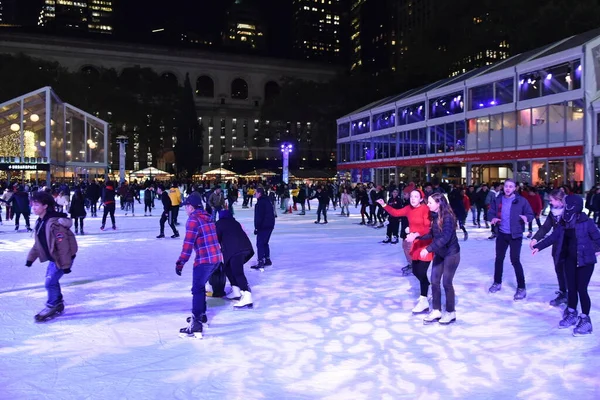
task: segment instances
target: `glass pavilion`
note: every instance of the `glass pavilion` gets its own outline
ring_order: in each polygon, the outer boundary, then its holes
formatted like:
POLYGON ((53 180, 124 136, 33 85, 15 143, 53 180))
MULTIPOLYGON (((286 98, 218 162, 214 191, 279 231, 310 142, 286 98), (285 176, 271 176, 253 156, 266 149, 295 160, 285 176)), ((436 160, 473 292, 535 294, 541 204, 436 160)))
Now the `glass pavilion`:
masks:
POLYGON ((57 180, 75 180, 100 177, 104 178, 108 172, 108 123, 61 100, 50 87, 45 87, 0 104, 0 177, 10 178, 57 180))

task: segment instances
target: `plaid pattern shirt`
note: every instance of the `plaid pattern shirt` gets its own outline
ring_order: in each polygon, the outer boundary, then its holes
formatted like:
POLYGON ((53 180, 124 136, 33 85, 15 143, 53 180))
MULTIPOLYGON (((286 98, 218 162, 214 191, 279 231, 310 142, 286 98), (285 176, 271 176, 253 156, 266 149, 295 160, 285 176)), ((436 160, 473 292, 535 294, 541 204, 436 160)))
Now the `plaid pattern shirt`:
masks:
POLYGON ((196 256, 194 262, 194 267, 203 264, 215 264, 221 262, 222 258, 222 254, 219 242, 217 236, 215 223, 210 221, 211 216, 203 210, 197 209, 189 216, 186 225, 186 231, 182 251, 178 260, 177 264, 183 265, 188 261, 194 249, 196 256))

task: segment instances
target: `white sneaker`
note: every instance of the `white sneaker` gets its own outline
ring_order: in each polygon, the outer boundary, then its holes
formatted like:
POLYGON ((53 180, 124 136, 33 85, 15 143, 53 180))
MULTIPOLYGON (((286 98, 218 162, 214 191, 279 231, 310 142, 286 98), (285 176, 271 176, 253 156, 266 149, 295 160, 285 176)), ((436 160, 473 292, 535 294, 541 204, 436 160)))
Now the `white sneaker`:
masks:
POLYGON ((247 309, 253 309, 252 296, 251 292, 247 291, 241 291, 241 296, 240 300, 233 305, 234 310, 247 309))
POLYGON ((429 302, 426 296, 420 296, 416 305, 411 311, 415 314, 426 312, 430 311, 429 310, 429 302))
POLYGON ((430 324, 436 322, 437 322, 441 319, 442 315, 441 311, 433 309, 428 315, 424 317, 423 322, 425 324, 430 324))
POLYGON ((456 320, 456 313, 454 312, 445 312, 442 317, 439 321, 440 324, 447 325, 455 322, 456 320))
POLYGON ((239 287, 235 286, 232 286, 231 289, 232 289, 231 292, 226 295, 226 299, 231 300, 240 300, 241 296, 241 292, 239 287))

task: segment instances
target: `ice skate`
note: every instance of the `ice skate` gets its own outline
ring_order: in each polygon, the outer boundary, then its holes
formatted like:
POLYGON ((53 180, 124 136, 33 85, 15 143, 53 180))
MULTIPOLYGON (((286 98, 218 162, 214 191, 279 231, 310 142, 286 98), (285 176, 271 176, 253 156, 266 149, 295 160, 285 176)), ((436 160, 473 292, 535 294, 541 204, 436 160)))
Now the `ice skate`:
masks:
POLYGON ((256 265, 251 266, 251 268, 257 270, 264 271, 265 263, 263 259, 259 259, 256 265))
POLYGON ((526 237, 528 238, 526 239, 532 239, 533 233, 530 231, 526 237))
POLYGON ((114 230, 118 229, 117 228, 116 225, 113 225, 112 228, 114 230))
POLYGON ((189 319, 189 323, 187 327, 181 328, 179 332, 179 336, 183 338, 191 338, 202 339, 202 330, 203 332, 202 322, 193 315, 189 319))
POLYGON ((158 236, 155 237, 158 239, 163 238, 165 237, 164 233, 161 232, 158 236))
POLYGON ((550 305, 554 307, 560 306, 562 304, 566 304, 567 302, 567 294, 561 291, 556 291, 555 294, 557 294, 557 297, 549 302, 550 305))
POLYGON ((517 301, 522 300, 526 298, 526 289, 524 288, 517 288, 516 292, 514 296, 514 300, 517 301))
POLYGON ((47 307, 45 308, 41 311, 34 317, 36 322, 44 322, 53 319, 64 311, 64 302, 63 304, 62 302, 57 305, 53 307, 47 307))
POLYGON ((105 230, 105 226, 103 225, 102 224, 100 228, 103 232, 105 230))
POLYGON ((79 231, 76 227, 75 231, 75 235, 79 234, 79 231))
POLYGON ((386 239, 382 241, 381 242, 381 243, 386 244, 391 243, 391 238, 388 236, 386 236, 386 239))
POLYGON ((440 310, 435 310, 434 308, 428 315, 424 317, 423 322, 425 324, 431 324, 437 322, 442 318, 442 314, 440 310))
POLYGON ((493 283, 493 285, 489 288, 488 292, 493 294, 496 293, 501 290, 502 286, 502 284, 500 283, 493 283))
MULTIPOLYGON (((200 321, 202 324, 206 324, 208 327, 208 321, 207 316, 206 314, 202 314, 200 317, 200 321)), ((187 317, 186 320, 187 323, 191 323, 190 322, 192 318, 193 317, 187 317)))
POLYGON ((412 310, 413 315, 414 314, 421 314, 419 313, 429 312, 429 302, 426 296, 420 296, 416 305, 412 310))
POLYGON ((469 236, 467 231, 466 230, 462 233, 464 233, 464 237, 463 240, 466 241, 468 240, 469 236))
POLYGON ((443 325, 447 325, 455 322, 456 320, 456 313, 454 312, 445 312, 442 317, 439 321, 439 323, 443 325))
POLYGON ((578 321, 576 326, 573 331, 573 336, 582 336, 591 334, 593 331, 593 329, 590 317, 586 315, 582 314, 581 314, 578 321))
POLYGON ((33 232, 33 229, 32 228, 28 226, 26 229, 26 232, 33 232))
POLYGON ((408 276, 412 274, 412 266, 413 265, 409 264, 408 265, 402 268, 402 276, 408 276))
POLYGON ((179 233, 177 232, 176 232, 170 237, 172 238, 176 238, 180 237, 179 233))
POLYGON ((392 239, 391 244, 397 244, 399 242, 399 238, 396 236, 394 236, 393 241, 392 239))
POLYGON ((232 289, 230 293, 225 296, 226 299, 231 300, 240 300, 241 296, 241 292, 239 287, 237 286, 232 286, 231 289, 232 289))
POLYGON ((233 305, 233 309, 236 310, 247 309, 251 309, 253 308, 252 297, 251 292, 247 291, 241 291, 241 297, 239 301, 233 305))
POLYGON ((559 323, 558 329, 564 329, 572 326, 578 323, 578 314, 577 310, 571 310, 568 308, 566 308, 563 313, 563 318, 559 323))
POLYGON ((272 262, 270 258, 268 257, 266 257, 264 261, 264 265, 267 266, 272 266, 272 262))

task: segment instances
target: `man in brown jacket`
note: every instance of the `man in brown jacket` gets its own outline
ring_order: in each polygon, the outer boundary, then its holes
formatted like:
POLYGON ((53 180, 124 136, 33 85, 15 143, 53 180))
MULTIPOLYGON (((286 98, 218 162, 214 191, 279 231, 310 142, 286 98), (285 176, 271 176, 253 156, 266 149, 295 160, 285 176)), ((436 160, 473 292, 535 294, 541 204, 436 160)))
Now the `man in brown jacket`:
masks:
POLYGON ((42 262, 49 261, 46 274, 45 285, 48 295, 46 306, 42 311, 35 316, 35 321, 42 322, 52 318, 64 311, 64 304, 59 281, 62 276, 71 272, 71 267, 78 248, 74 234, 70 229, 72 222, 66 214, 56 212, 54 198, 48 192, 34 192, 32 199, 32 210, 38 217, 35 227, 35 242, 27 257, 26 266, 30 267, 37 258, 42 262))

